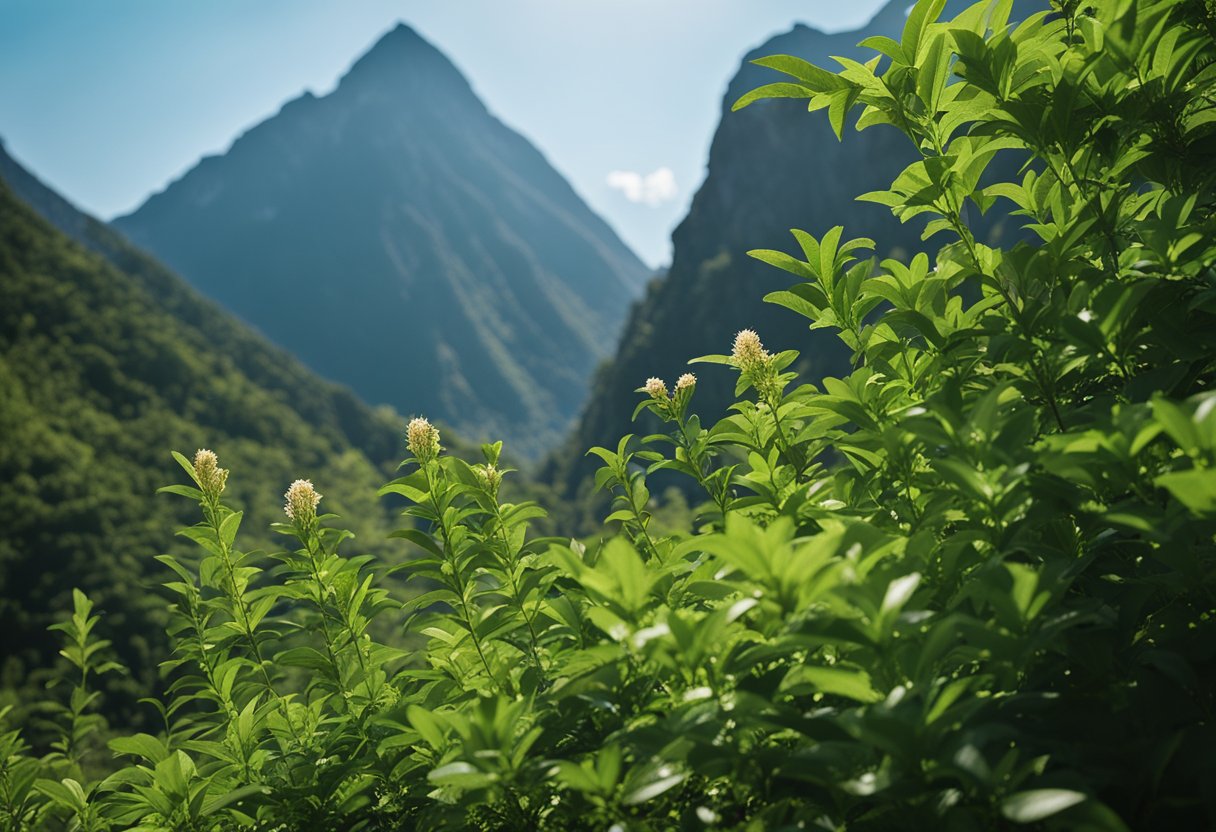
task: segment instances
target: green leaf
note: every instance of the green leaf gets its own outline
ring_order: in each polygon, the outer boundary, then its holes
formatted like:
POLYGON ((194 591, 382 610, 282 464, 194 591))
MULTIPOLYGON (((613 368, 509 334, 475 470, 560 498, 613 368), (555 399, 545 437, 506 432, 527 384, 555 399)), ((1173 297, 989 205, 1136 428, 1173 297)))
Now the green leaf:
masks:
POLYGON ((457 761, 434 769, 428 774, 427 779, 434 784, 444 786, 452 786, 463 789, 475 789, 484 788, 496 782, 497 777, 490 773, 483 772, 467 762, 457 761))
POLYGON ((87 802, 81 786, 77 781, 70 779, 59 781, 40 779, 35 782, 35 788, 40 792, 62 807, 75 811, 83 809, 87 802))
POLYGON ((328 674, 332 672, 331 664, 328 658, 315 648, 304 646, 298 646, 279 652, 275 657, 275 661, 286 666, 302 667, 328 674))
POLYGON ((1167 473, 1159 476, 1154 480, 1155 484, 1168 490, 1171 495, 1195 514, 1205 516, 1216 513, 1216 469, 1194 468, 1189 470, 1167 473))
POLYGON ((810 98, 815 94, 813 90, 801 85, 784 82, 779 82, 765 85, 750 91, 739 98, 732 106, 732 111, 737 111, 757 101, 772 98, 810 98))
POLYGON ((559 780, 568 787, 580 792, 591 793, 599 793, 601 788, 595 777, 582 765, 570 761, 562 760, 556 762, 553 768, 550 772, 550 776, 559 780))
POLYGON ((633 546, 621 537, 616 537, 607 544, 596 566, 596 571, 613 577, 619 590, 613 593, 625 609, 636 612, 647 603, 651 589, 659 577, 652 573, 639 556, 633 546))
POLYGON ((254 795, 268 795, 272 793, 269 787, 259 784, 241 786, 207 800, 203 805, 200 816, 207 817, 243 800, 254 795))
POLYGON ((433 713, 417 705, 411 704, 407 710, 407 718, 411 724, 428 744, 437 751, 443 751, 446 746, 444 731, 439 721, 433 713))
POLYGON ((840 696, 867 704, 883 700, 883 695, 874 689, 870 676, 866 671, 860 668, 835 666, 814 666, 804 665, 796 667, 788 673, 782 683, 783 690, 807 684, 819 692, 840 696))
POLYGON ((936 21, 945 5, 946 0, 918 0, 912 8, 906 21, 901 40, 902 51, 908 58, 910 62, 917 62, 924 30, 931 23, 936 21))
POLYGON ((1063 789, 1046 788, 1023 791, 1007 797, 1001 804, 1001 812, 1004 817, 1016 823, 1028 824, 1038 822, 1079 804, 1088 799, 1085 794, 1075 791, 1063 789))
POLYGON ((160 762, 168 756, 169 750, 161 740, 146 733, 138 733, 132 736, 112 739, 108 744, 109 748, 118 753, 136 756, 155 764, 160 762))
POLYGON ((632 778, 622 799, 624 805, 636 805, 646 802, 655 798, 684 782, 688 777, 688 773, 665 764, 647 766, 639 777, 632 778))
POLYGON ((920 584, 921 578, 920 573, 912 573, 891 581, 886 590, 881 607, 881 611, 884 615, 901 610, 920 584))
POLYGON ((407 540, 437 558, 444 559, 444 553, 441 547, 426 533, 418 529, 398 529, 390 533, 388 537, 407 540))
POLYGON ((162 487, 157 489, 157 493, 163 493, 174 494, 186 497, 198 502, 202 502, 203 498, 202 492, 196 488, 189 486, 177 484, 162 487))
POLYGON ((814 270, 805 262, 797 259, 783 252, 764 249, 754 249, 747 252, 749 256, 802 278, 806 280, 812 280, 816 276, 814 270))
POLYGON ((871 48, 888 57, 897 64, 908 65, 910 60, 904 51, 900 43, 889 37, 879 35, 865 38, 858 45, 864 48, 871 48))
POLYGON ((244 513, 239 511, 232 513, 225 517, 220 526, 220 539, 224 547, 231 547, 237 534, 244 513))
POLYGON ((758 58, 752 61, 753 64, 773 69, 791 76, 804 83, 816 92, 824 92, 845 87, 847 83, 837 75, 814 65, 800 58, 787 55, 775 55, 758 58))

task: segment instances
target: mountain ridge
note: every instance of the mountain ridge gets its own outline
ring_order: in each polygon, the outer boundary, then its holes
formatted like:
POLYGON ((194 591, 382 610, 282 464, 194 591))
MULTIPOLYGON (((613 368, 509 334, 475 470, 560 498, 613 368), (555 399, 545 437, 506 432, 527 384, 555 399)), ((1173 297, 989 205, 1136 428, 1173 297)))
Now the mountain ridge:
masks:
POLYGON ((479 439, 506 438, 523 456, 540 454, 574 420, 595 364, 610 352, 629 303, 651 272, 586 204, 534 145, 491 113, 456 66, 413 29, 399 24, 356 60, 330 94, 299 96, 237 138, 223 155, 210 156, 113 224, 216 300, 327 377, 348 384, 367 400, 438 417, 479 439))

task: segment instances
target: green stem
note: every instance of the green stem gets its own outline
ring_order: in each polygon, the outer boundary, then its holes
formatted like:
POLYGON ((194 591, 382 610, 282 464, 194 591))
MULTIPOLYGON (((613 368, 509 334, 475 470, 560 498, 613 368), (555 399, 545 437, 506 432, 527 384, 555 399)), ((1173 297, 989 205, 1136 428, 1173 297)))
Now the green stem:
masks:
POLYGON ((448 562, 452 569, 454 586, 460 599, 460 612, 490 683, 496 692, 500 691, 500 686, 491 669, 489 663, 476 632, 469 605, 465 597, 466 585, 451 540, 451 535, 434 493, 434 481, 432 480, 428 464, 424 463, 422 467, 437 524, 439 528, 445 552, 448 556, 448 562))
POLYGON ((693 443, 687 439, 685 432, 685 426, 682 420, 676 419, 677 430, 674 435, 677 445, 685 451, 689 464, 693 468, 697 481, 715 503, 721 515, 723 528, 725 524, 725 518, 729 502, 726 482, 715 491, 709 483, 709 475, 705 470, 712 464, 708 454, 694 455, 693 450, 693 443))
POLYGON ((626 477, 624 481, 624 486, 626 497, 642 536, 645 541, 647 550, 657 559, 658 555, 657 547, 648 531, 648 523, 643 511, 637 508, 633 495, 632 481, 626 469, 626 477))
POLYGON ((307 553, 313 593, 313 600, 321 617, 322 634, 324 639, 327 657, 334 675, 338 691, 349 711, 352 705, 350 691, 345 687, 341 665, 335 652, 335 641, 329 627, 327 606, 325 602, 325 593, 326 587, 320 573, 317 557, 316 549, 319 542, 314 529, 302 530, 304 536, 301 540, 307 553))
POLYGON ((781 454, 796 470, 796 481, 801 482, 801 475, 806 464, 801 454, 797 454, 786 436, 779 412, 781 401, 779 396, 774 396, 772 401, 765 401, 773 415, 778 447, 781 454))
POLYGON ((526 625, 529 635, 529 645, 532 659, 540 677, 542 687, 547 684, 544 669, 539 654, 538 640, 534 625, 534 617, 529 617, 526 608, 520 595, 514 572, 519 560, 512 554, 509 539, 503 519, 497 497, 492 495, 494 502, 494 516, 499 534, 503 542, 503 566, 507 576, 512 598, 526 625))
POLYGON ((262 654, 260 644, 256 638, 243 592, 238 591, 236 582, 235 569, 231 559, 231 547, 224 543, 220 528, 218 503, 205 505, 205 514, 221 552, 221 561, 224 567, 229 586, 230 599, 239 615, 239 622, 248 645, 260 671, 264 686, 271 698, 275 700, 286 723, 297 743, 303 746, 303 739, 292 720, 285 700, 277 691, 266 668, 266 662, 262 654))

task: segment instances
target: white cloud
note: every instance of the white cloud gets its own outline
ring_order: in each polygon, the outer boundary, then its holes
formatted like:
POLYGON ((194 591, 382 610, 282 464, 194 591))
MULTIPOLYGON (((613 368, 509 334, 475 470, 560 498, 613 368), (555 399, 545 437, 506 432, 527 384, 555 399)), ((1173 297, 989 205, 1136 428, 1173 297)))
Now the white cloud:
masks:
POLYGON ((606 183, 611 188, 620 191, 629 202, 644 204, 653 207, 676 198, 678 194, 678 188, 673 171, 669 167, 663 166, 647 174, 632 171, 616 170, 607 174, 606 183))

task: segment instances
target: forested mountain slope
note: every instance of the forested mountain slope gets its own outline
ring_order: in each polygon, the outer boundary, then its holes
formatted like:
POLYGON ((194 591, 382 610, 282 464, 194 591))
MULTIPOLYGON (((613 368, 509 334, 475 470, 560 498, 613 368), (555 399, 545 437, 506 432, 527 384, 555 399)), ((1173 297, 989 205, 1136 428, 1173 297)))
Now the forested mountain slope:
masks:
POLYGON ((41 217, 77 243, 97 253, 130 278, 164 310, 188 326, 207 333, 210 344, 250 380, 290 406, 320 430, 338 430, 376 462, 395 459, 400 450, 400 437, 396 427, 401 417, 388 411, 379 412, 365 404, 346 387, 321 379, 286 351, 271 344, 268 340, 193 289, 166 266, 132 244, 112 227, 81 211, 53 189, 45 185, 6 152, 0 142, 0 180, 41 217))
POLYGON ((152 558, 166 549, 165 524, 181 522, 180 506, 154 492, 179 472, 168 451, 214 448, 225 467, 240 468, 230 485, 256 531, 281 516, 280 495, 295 477, 312 477, 330 509, 351 519, 352 527, 379 536, 388 519, 374 492, 402 454, 400 417, 369 409, 348 391, 324 381, 196 293, 181 280, 43 186, 0 151, 0 280, 5 296, 0 308, 0 617, 4 686, 20 685, 30 668, 50 665, 53 639, 44 629, 69 602, 74 585, 107 600, 107 629, 133 673, 128 690, 142 693, 156 676, 150 656, 163 650, 163 602, 156 588, 168 575, 152 558), (82 247, 41 217, 41 212, 95 250, 82 247))

